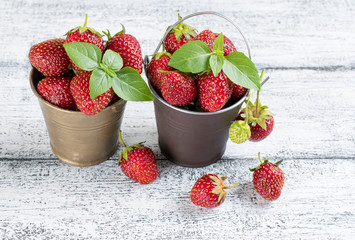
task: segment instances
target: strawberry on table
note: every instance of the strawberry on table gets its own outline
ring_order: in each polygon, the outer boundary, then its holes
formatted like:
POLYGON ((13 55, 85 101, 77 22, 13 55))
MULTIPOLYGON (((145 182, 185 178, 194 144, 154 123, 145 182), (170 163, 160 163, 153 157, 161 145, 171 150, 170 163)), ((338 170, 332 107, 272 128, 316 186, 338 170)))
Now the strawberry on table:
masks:
POLYGON ((72 80, 70 84, 70 91, 76 103, 76 104, 80 111, 87 115, 95 115, 101 111, 109 104, 113 97, 113 92, 112 88, 111 88, 102 94, 95 98, 91 100, 89 87, 90 77, 93 72, 86 71, 82 71, 76 75, 72 80))
POLYGON ((213 112, 222 109, 229 100, 231 96, 232 92, 232 82, 228 78, 222 71, 215 77, 211 70, 211 72, 207 74, 207 73, 202 75, 197 78, 198 94, 198 99, 202 109, 209 112, 213 112))
MULTIPOLYGON (((164 40, 163 44, 166 51, 170 53, 173 53, 183 45, 190 41, 191 40, 196 36, 196 30, 192 27, 182 22, 181 22, 175 26, 166 37, 164 40)), ((178 16, 178 20, 181 20, 181 17, 179 13, 178 16)))
POLYGON ((186 74, 173 71, 164 74, 162 80, 161 92, 163 97, 166 101, 172 105, 177 106, 185 106, 192 102, 196 99, 197 93, 197 89, 194 81, 191 77, 186 74))
POLYGON ((266 160, 262 161, 260 155, 259 151, 258 156, 260 162, 259 166, 253 169, 249 169, 253 172, 253 184, 256 191, 264 198, 268 200, 273 201, 279 198, 283 187, 285 178, 282 170, 278 167, 282 160, 274 164, 269 162, 266 160))
MULTIPOLYGON (((97 46, 98 46, 102 53, 104 50, 104 42, 102 38, 102 35, 94 29, 86 26, 87 24, 87 13, 85 16, 85 21, 83 26, 79 26, 74 28, 70 30, 66 33, 67 37, 66 38, 65 43, 78 42, 84 42, 91 43, 97 46)), ((73 63, 72 60, 70 60, 72 64, 74 70, 78 71, 81 69, 73 63)))
POLYGON ((59 38, 57 39, 47 40, 32 46, 29 53, 29 60, 33 67, 34 67, 44 75, 47 76, 61 76, 67 73, 70 69, 70 60, 63 46, 65 40, 59 38))
POLYGON ((106 49, 110 49, 115 52, 119 53, 123 61, 123 67, 131 67, 137 70, 141 74, 143 70, 143 61, 141 49, 140 45, 137 39, 133 36, 125 33, 125 29, 122 24, 122 31, 118 32, 112 38, 109 31, 103 33, 107 34, 108 40, 106 49))
POLYGON ((171 57, 171 54, 167 52, 159 52, 154 55, 149 63, 148 68, 148 75, 150 80, 154 87, 156 87, 159 91, 161 90, 162 80, 164 73, 160 72, 163 71, 172 71, 175 69, 168 65, 171 57))
POLYGON ((72 95, 71 96, 70 89, 70 84, 71 78, 67 77, 47 77, 43 79, 37 84, 37 90, 40 95, 47 101, 55 105, 64 109, 72 110, 76 109, 76 105, 72 95))
POLYGON ((220 205, 224 202, 227 193, 226 190, 234 187, 240 184, 239 182, 232 186, 228 187, 227 188, 223 181, 229 177, 220 177, 219 175, 211 174, 206 174, 197 180, 192 189, 190 193, 190 199, 195 205, 207 208, 212 208, 216 207, 220 205))
POLYGON ((122 172, 128 177, 137 182, 143 184, 148 184, 157 179, 158 173, 155 155, 151 149, 147 147, 140 143, 134 145, 128 146, 123 142, 121 131, 119 133, 120 139, 125 149, 121 154, 120 158, 118 163, 121 168, 122 172))

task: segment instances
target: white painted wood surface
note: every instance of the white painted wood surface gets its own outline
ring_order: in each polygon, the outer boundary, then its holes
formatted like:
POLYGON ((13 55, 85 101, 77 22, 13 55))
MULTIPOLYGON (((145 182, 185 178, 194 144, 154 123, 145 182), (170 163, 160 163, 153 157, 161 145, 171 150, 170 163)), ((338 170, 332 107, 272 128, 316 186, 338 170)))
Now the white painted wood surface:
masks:
MULTIPOLYGON (((355 94, 355 2, 350 0, 346 1, 234 1, 230 0, 212 1, 111 1, 99 2, 92 0, 82 1, 0 0, 0 70, 1 74, 0 103, 0 239, 239 239, 355 239, 355 233, 355 128, 354 124, 355 94), (32 44, 60 36, 70 28, 82 24, 85 12, 89 15, 89 25, 99 30, 120 31, 120 22, 140 41, 144 56, 152 53, 167 26, 176 21, 178 11, 184 16, 201 10, 215 10, 236 21, 246 35, 251 45, 253 59, 258 69, 265 69, 271 79, 263 89, 262 100, 275 115, 275 128, 270 137, 261 142, 238 145, 228 142, 226 153, 221 160, 211 166, 195 169, 181 167, 167 161, 159 151, 153 103, 127 103, 122 129, 127 142, 133 143, 145 140, 157 155, 160 177, 150 185, 138 185, 124 176, 117 165, 117 160, 122 148, 109 160, 99 165, 86 168, 72 167, 57 160, 51 151, 44 121, 36 98, 31 91, 28 78, 30 69, 27 54, 32 44), (252 176, 248 169, 256 164, 258 151, 271 160, 285 159, 282 168, 287 176, 282 196, 275 202, 267 202, 256 194, 251 183, 252 176), (242 185, 229 191, 227 200, 219 208, 207 210, 196 207, 189 201, 189 192, 195 180, 206 173, 218 173, 230 176, 229 185, 240 180, 242 185)), ((239 35, 231 30, 231 26, 217 18, 201 17, 188 23, 201 30, 208 27, 216 31, 222 31, 237 43, 237 48, 243 51, 243 46, 239 35)))

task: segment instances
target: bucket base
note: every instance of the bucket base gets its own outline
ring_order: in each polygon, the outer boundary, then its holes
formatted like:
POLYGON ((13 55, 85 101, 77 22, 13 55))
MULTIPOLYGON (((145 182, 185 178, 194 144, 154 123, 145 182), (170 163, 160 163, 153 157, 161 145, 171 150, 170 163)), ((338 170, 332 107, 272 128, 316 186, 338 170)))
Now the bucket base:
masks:
POLYGON ((50 143, 51 148, 53 153, 55 154, 58 159, 67 164, 78 167, 87 167, 99 164, 105 161, 109 158, 114 155, 114 154, 118 148, 119 143, 117 142, 115 146, 111 152, 103 158, 91 161, 79 161, 66 158, 57 153, 53 148, 52 144, 50 143))

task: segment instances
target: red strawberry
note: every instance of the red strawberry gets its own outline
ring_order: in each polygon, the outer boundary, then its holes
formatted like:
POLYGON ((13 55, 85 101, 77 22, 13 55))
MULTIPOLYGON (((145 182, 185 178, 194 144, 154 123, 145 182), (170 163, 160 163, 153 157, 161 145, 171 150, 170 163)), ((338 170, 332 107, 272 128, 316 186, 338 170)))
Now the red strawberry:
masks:
POLYGON ((258 155, 261 164, 256 168, 250 169, 253 173, 253 184, 256 191, 264 198, 271 201, 275 200, 279 198, 283 187, 285 178, 283 172, 278 166, 282 161, 282 160, 274 164, 270 163, 266 160, 262 161, 260 157, 260 152, 258 155))
POLYGON ((70 90, 73 97, 79 110, 83 112, 84 114, 89 115, 94 115, 98 113, 102 110, 109 104, 113 97, 113 92, 112 87, 104 93, 93 99, 90 98, 90 94, 89 85, 90 77, 92 72, 82 71, 76 75, 72 80, 70 84, 70 90))
POLYGON ((221 177, 218 175, 210 174, 206 174, 197 180, 192 189, 190 195, 191 201, 196 205, 207 208, 212 208, 216 207, 220 205, 224 202, 227 193, 225 189, 229 189, 234 187, 238 185, 239 183, 229 187, 226 187, 223 181, 229 177, 221 177))
POLYGON ((151 149, 147 147, 140 143, 130 146, 126 146, 122 138, 121 131, 119 133, 120 139, 125 149, 121 154, 119 161, 119 165, 122 171, 125 175, 133 180, 142 184, 148 184, 157 179, 158 173, 155 155, 151 149))
POLYGON ((161 90, 162 95, 165 100, 172 105, 177 106, 185 106, 192 102, 196 99, 197 93, 197 89, 194 80, 189 76, 183 73, 180 73, 172 71, 164 74, 163 76, 161 90))
POLYGON ((47 76, 61 76, 65 74, 69 71, 70 61, 68 56, 63 46, 65 39, 52 39, 37 44, 32 46, 29 53, 29 60, 33 67, 34 67, 44 75, 47 76))
POLYGON ((154 55, 148 66, 148 75, 150 80, 154 87, 155 86, 160 92, 161 88, 162 80, 164 73, 160 72, 161 71, 171 71, 175 69, 168 65, 168 64, 170 60, 171 54, 166 52, 161 52, 154 55))
POLYGON ((143 70, 143 61, 141 49, 140 45, 137 39, 133 36, 125 33, 125 29, 123 25, 122 24, 123 29, 122 31, 116 34, 112 37, 111 36, 109 31, 105 32, 104 32, 107 36, 109 40, 108 40, 106 49, 109 49, 118 53, 119 53, 123 61, 123 67, 131 67, 135 69, 141 74, 143 70))
MULTIPOLYGON (((199 40, 205 42, 209 47, 212 53, 213 49, 213 43, 215 39, 220 35, 209 30, 204 30, 196 36, 193 40, 199 40)), ((224 36, 224 46, 223 50, 224 52, 224 56, 227 56, 229 53, 237 51, 233 43, 228 37, 224 36)))
POLYGON ((248 89, 244 87, 237 84, 233 84, 232 94, 231 99, 236 102, 244 96, 248 89))
MULTIPOLYGON (((70 30, 66 33, 67 37, 66 38, 65 43, 76 42, 84 42, 91 43, 97 46, 98 46, 102 53, 104 50, 104 42, 102 38, 102 35, 94 29, 86 26, 87 24, 87 15, 86 13, 85 18, 84 26, 79 26, 70 30)), ((70 60, 72 64, 74 71, 75 69, 77 71, 81 69, 78 67, 70 60)))
POLYGON ((212 71, 208 74, 204 74, 198 77, 197 82, 199 96, 198 97, 202 109, 209 112, 213 112, 222 109, 227 102, 230 98, 232 93, 232 83, 226 76, 222 70, 215 78, 212 71))
POLYGON ((70 84, 71 78, 67 77, 46 77, 39 82, 37 86, 38 93, 47 101, 51 103, 64 109, 72 110, 76 109, 76 105, 72 95, 71 96, 70 89, 70 84))
MULTIPOLYGON (((191 40, 195 37, 196 37, 196 30, 190 26, 189 26, 182 22, 179 23, 179 24, 174 27, 166 37, 164 40, 163 44, 166 51, 172 54, 173 53, 183 45, 190 41, 191 40)), ((179 13, 178 18, 181 21, 181 17, 179 13)))

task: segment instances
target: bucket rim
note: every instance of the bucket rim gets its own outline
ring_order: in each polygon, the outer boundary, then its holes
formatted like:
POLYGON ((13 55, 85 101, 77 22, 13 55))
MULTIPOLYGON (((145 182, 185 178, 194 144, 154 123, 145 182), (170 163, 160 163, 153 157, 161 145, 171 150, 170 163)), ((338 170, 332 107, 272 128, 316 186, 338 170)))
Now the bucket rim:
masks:
MULTIPOLYGON (((34 75, 36 71, 39 72, 38 70, 33 67, 32 67, 29 78, 30 80, 30 85, 33 93, 34 93, 38 100, 45 104, 47 106, 51 108, 56 109, 56 111, 58 111, 69 114, 85 115, 86 116, 83 112, 79 111, 70 110, 62 108, 51 103, 44 99, 38 92, 33 82, 34 78, 34 75)), ((120 105, 125 103, 127 101, 123 99, 119 99, 117 102, 107 107, 100 112, 106 111, 111 108, 115 107, 116 105, 120 105)))

